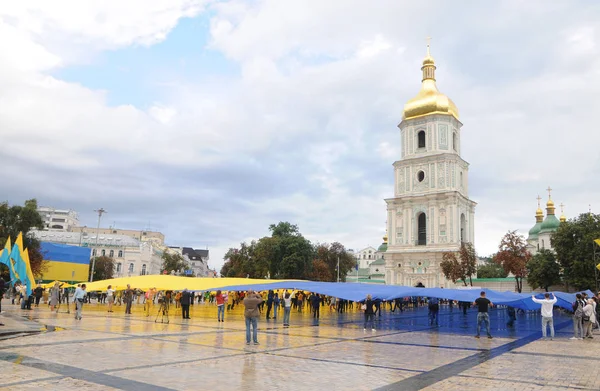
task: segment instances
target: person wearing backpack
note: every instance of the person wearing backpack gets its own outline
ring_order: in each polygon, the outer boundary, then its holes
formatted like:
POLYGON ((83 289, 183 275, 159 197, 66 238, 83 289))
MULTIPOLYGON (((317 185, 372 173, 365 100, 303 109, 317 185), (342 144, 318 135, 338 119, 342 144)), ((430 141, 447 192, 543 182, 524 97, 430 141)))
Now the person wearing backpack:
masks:
POLYGON ((583 309, 586 304, 583 300, 581 293, 576 293, 576 300, 572 306, 574 313, 573 318, 574 336, 569 339, 574 340, 582 340, 584 336, 583 331, 583 314, 584 316, 583 309))

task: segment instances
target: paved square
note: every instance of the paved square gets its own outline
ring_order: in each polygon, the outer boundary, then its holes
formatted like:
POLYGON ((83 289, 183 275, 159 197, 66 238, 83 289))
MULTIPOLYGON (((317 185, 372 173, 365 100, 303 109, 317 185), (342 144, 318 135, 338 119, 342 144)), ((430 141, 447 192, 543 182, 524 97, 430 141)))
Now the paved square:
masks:
POLYGON ((135 305, 133 315, 125 315, 123 307, 115 307, 115 313, 107 313, 104 305, 92 304, 84 306, 84 320, 76 321, 63 305, 57 315, 43 305, 31 311, 22 311, 4 301, 4 327, 0 332, 0 390, 53 389, 72 390, 312 390, 326 388, 334 390, 366 390, 375 389, 398 390, 565 390, 569 389, 600 390, 600 373, 594 369, 600 362, 598 340, 570 341, 572 327, 570 317, 557 311, 555 321, 557 336, 553 341, 541 341, 539 313, 520 314, 515 328, 506 328, 506 311, 499 309, 491 312, 493 339, 474 339, 476 312, 472 308, 467 315, 443 307, 440 313, 440 328, 427 325, 427 310, 422 308, 393 313, 386 310, 376 322, 376 331, 362 329, 362 313, 352 311, 340 315, 323 308, 320 320, 315 321, 309 313, 292 312, 291 327, 285 329, 280 320, 259 320, 259 346, 246 345, 242 306, 227 312, 224 323, 216 322, 216 307, 197 303, 192 307, 190 320, 183 320, 177 311, 173 310, 168 323, 156 323, 156 312, 146 318, 141 305, 135 305))

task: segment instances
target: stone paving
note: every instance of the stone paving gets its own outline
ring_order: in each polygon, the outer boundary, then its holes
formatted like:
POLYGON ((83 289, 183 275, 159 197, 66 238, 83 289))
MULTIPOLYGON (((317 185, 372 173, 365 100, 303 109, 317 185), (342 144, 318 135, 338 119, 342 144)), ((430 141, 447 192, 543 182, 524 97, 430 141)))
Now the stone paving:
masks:
POLYGON ((311 390, 327 388, 334 390, 465 390, 600 390, 600 335, 593 340, 573 341, 570 316, 555 311, 556 338, 552 341, 541 339, 539 313, 519 314, 515 328, 506 328, 506 313, 502 309, 491 311, 493 339, 474 339, 476 310, 470 309, 467 315, 444 308, 440 311, 440 327, 429 327, 426 308, 409 309, 403 313, 384 311, 382 317, 377 319, 375 331, 363 330, 361 313, 354 311, 342 314, 332 313, 324 306, 318 323, 306 312, 292 312, 291 327, 285 329, 280 320, 259 320, 259 346, 246 346, 242 306, 227 312, 224 324, 216 322, 216 307, 197 303, 192 307, 190 320, 182 320, 179 311, 171 309, 170 323, 155 323, 158 307, 154 308, 150 317, 143 316, 142 305, 134 305, 134 315, 124 315, 124 307, 115 306, 115 313, 107 313, 104 304, 85 304, 83 321, 76 321, 63 305, 58 313, 51 313, 45 304, 31 311, 23 311, 4 300, 2 321, 6 324, 0 331, 0 390, 238 390, 311 390))

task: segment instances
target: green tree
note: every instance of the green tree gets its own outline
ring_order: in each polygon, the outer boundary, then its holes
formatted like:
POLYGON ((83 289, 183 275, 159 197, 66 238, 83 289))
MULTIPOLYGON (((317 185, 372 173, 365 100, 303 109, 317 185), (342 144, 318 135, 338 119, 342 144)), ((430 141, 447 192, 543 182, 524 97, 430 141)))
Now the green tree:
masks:
POLYGON ((595 244, 594 240, 600 238, 600 214, 585 213, 575 218, 561 224, 557 231, 554 234, 551 241, 554 249, 557 255, 557 259, 563 270, 563 276, 565 283, 578 289, 588 289, 596 286, 595 275, 595 266, 600 260, 600 248, 595 244), (596 260, 593 259, 596 253, 596 260))
POLYGON ((531 254, 526 247, 526 242, 523 236, 517 234, 516 231, 510 231, 502 238, 499 249, 494 258, 494 262, 495 262, 503 267, 506 273, 511 273, 515 276, 517 290, 520 294, 522 291, 522 279, 527 276, 527 270, 526 266, 531 258, 531 254))
MULTIPOLYGON (((113 258, 105 256, 101 256, 96 258, 94 270, 93 281, 99 281, 113 278, 115 266, 115 262, 113 258)), ((91 272, 91 264, 90 266, 90 274, 91 272)))
POLYGON ((24 247, 28 249, 29 253, 31 269, 34 277, 39 278, 47 268, 47 262, 43 260, 43 256, 40 249, 41 245, 39 241, 29 233, 31 229, 43 229, 44 225, 43 221, 37 210, 37 199, 31 199, 24 202, 24 206, 14 205, 10 206, 7 202, 0 203, 0 244, 3 248, 5 241, 10 237, 13 242, 21 231, 23 234, 23 241, 24 247))
POLYGON ((353 255, 348 252, 342 244, 338 242, 335 242, 331 244, 324 243, 315 245, 315 257, 312 262, 312 272, 310 278, 319 281, 328 281, 332 282, 337 281, 338 271, 338 259, 339 261, 339 275, 341 281, 345 281, 347 273, 354 268, 356 264, 356 261, 353 255))
POLYGON ((165 251, 162 255, 162 261, 163 259, 162 268, 163 272, 166 271, 169 275, 173 272, 178 273, 182 271, 187 268, 187 264, 182 255, 177 253, 171 253, 165 251))
POLYGON ((484 264, 477 267, 477 278, 506 278, 508 274, 501 265, 498 264, 493 261, 493 257, 484 257, 482 258, 485 262, 484 264))
POLYGON ((463 279, 460 262, 456 252, 445 252, 442 256, 443 260, 440 264, 442 271, 446 278, 454 283, 455 283, 460 279, 462 279, 465 286, 466 286, 466 278, 463 279))
POLYGON ((560 266, 553 251, 547 249, 543 249, 536 253, 526 265, 528 273, 527 280, 532 289, 543 288, 548 292, 548 288, 553 285, 559 284, 561 283, 560 266))

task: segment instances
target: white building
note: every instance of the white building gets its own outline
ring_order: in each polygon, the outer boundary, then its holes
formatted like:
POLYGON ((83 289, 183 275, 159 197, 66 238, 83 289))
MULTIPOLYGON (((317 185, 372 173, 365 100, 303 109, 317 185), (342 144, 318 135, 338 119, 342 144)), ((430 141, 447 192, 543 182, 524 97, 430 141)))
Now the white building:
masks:
POLYGON ((79 226, 79 220, 78 215, 74 210, 59 209, 41 206, 37 210, 44 222, 44 229, 51 231, 71 231, 75 227, 79 226))
POLYGON ((96 246, 96 233, 78 232, 42 231, 30 231, 40 241, 86 247, 92 248, 92 257, 96 256, 106 256, 115 259, 115 277, 121 277, 152 274, 160 274, 162 265, 162 251, 149 242, 142 242, 129 236, 123 235, 99 235, 96 246))
POLYGON ((211 276, 211 271, 208 266, 209 256, 209 249, 195 249, 188 247, 176 247, 170 246, 168 251, 173 251, 183 256, 184 259, 187 263, 189 265, 187 270, 190 271, 191 270, 196 277, 215 277, 213 272, 211 276))
POLYGON ((371 262, 372 262, 377 259, 376 258, 376 254, 377 250, 373 247, 368 247, 363 249, 359 251, 354 254, 356 259, 359 264, 359 268, 368 268, 371 262))
POLYGON ((474 242, 474 216, 476 203, 468 198, 468 164, 461 156, 461 124, 457 107, 449 98, 438 91, 435 76, 436 65, 427 47, 427 53, 422 66, 422 87, 418 94, 405 105, 402 120, 399 125, 401 140, 401 158, 394 163, 394 197, 386 199, 389 242, 385 255, 385 283, 414 286, 420 283, 427 287, 448 287, 453 285, 442 273, 440 263, 444 252, 458 251, 462 242, 474 242))

